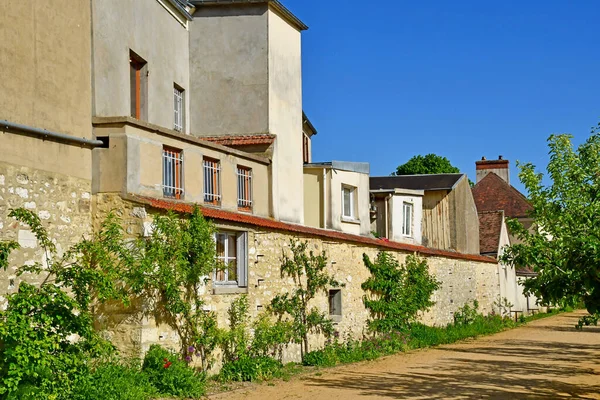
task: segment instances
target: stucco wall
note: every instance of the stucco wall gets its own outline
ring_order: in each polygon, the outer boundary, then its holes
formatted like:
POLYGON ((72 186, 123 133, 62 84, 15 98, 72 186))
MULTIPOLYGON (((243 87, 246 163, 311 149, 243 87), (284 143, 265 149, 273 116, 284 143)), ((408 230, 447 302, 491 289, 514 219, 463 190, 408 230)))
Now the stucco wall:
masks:
MULTIPOLYGON (((362 261, 363 252, 373 259, 379 251, 377 247, 330 239, 293 234, 281 231, 271 231, 260 228, 252 228, 215 221, 223 229, 240 229, 249 231, 248 263, 249 267, 248 292, 251 317, 255 318, 270 302, 275 295, 290 290, 291 280, 281 278, 280 269, 282 252, 289 251, 290 240, 307 240, 310 249, 318 253, 323 249, 327 254, 330 274, 346 285, 342 290, 342 317, 334 323, 342 338, 349 336, 359 339, 366 331, 367 312, 362 302, 363 292, 359 285, 370 276, 362 261)), ((487 313, 492 310, 492 304, 499 292, 496 264, 427 256, 430 270, 442 283, 441 288, 434 294, 435 306, 422 316, 422 321, 429 324, 443 325, 452 321, 454 311, 475 299, 479 300, 481 312, 487 313)), ((145 351, 153 342, 177 348, 177 336, 166 326, 157 326, 154 321, 137 319, 134 315, 121 312, 106 321, 109 334, 120 347, 128 352, 145 351)), ((153 210, 121 200, 118 196, 100 194, 97 198, 98 220, 110 209, 119 208, 130 233, 142 233, 143 223, 151 221, 153 210)), ((206 308, 217 312, 219 325, 226 326, 227 309, 237 295, 212 295, 209 286, 205 292, 206 308)), ((284 359, 298 361, 300 356, 298 346, 289 346, 284 359)), ((326 295, 320 295, 312 304, 328 313, 328 303, 326 295)), ((312 347, 323 343, 323 337, 314 336, 311 340, 312 347)), ((392 251, 400 261, 404 261, 408 252, 392 251)))
POLYGON ((11 209, 23 207, 37 214, 52 240, 56 245, 59 255, 91 232, 91 186, 88 180, 41 170, 0 162, 0 241, 15 240, 21 245, 21 249, 14 251, 9 259, 10 266, 6 272, 0 269, 0 307, 4 306, 6 294, 13 293, 17 290, 21 280, 39 284, 46 276, 26 274, 21 277, 16 277, 16 267, 35 262, 39 262, 45 265, 45 256, 29 227, 22 225, 8 215, 11 209))
POLYGON ((0 4, 0 71, 2 71, 0 82, 0 118, 19 123, 81 137, 91 138, 90 116, 91 112, 90 24, 91 20, 89 3, 85 1, 53 0, 38 2, 15 0, 2 0, 0 4))
MULTIPOLYGON (((187 94, 185 102, 187 110, 185 127, 189 127, 189 39, 188 30, 156 0, 145 1, 143 7, 136 1, 108 0, 92 0, 93 12, 94 116, 129 116, 131 111, 130 94, 130 70, 129 55, 131 49, 146 61, 148 66, 148 122, 172 129, 174 125, 173 98, 174 83, 183 88, 187 94)), ((88 2, 80 2, 85 4, 89 10, 88 2)), ((89 37, 89 28, 85 34, 89 37)))
MULTIPOLYGON (((94 150, 94 162, 95 170, 94 193, 115 192, 161 198, 163 197, 162 182, 162 151, 164 145, 182 150, 184 162, 184 201, 204 203, 203 168, 203 157, 209 157, 220 161, 222 198, 220 208, 237 212, 237 165, 252 169, 253 201, 252 213, 266 217, 270 216, 269 209, 269 168, 267 160, 260 162, 248 155, 247 157, 239 156, 175 138, 156 134, 139 126, 125 124, 118 127, 111 125, 94 128, 97 136, 110 136, 110 149, 100 148, 94 150)), ((231 152, 239 153, 234 150, 226 149, 231 152)))
POLYGON ((190 24, 190 75, 191 133, 197 136, 264 133, 269 131, 268 25, 267 16, 267 5, 236 6, 232 5, 212 7, 206 6, 198 7, 190 24))
POLYGON ((469 183, 465 175, 457 184, 455 188, 449 194, 450 208, 451 212, 450 216, 451 238, 452 248, 460 252, 471 254, 479 254, 479 220, 477 210, 469 183))
POLYGON ((370 198, 369 187, 369 178, 368 174, 347 171, 336 169, 328 171, 330 179, 330 189, 327 195, 329 200, 328 213, 331 219, 331 223, 328 227, 331 229, 339 230, 343 232, 367 236, 370 234, 370 225, 369 202, 370 198), (349 220, 342 217, 342 187, 345 185, 355 187, 356 192, 355 196, 357 215, 356 220, 349 220))
POLYGON ((324 175, 322 169, 310 169, 304 168, 304 207, 305 225, 315 227, 319 227, 324 228, 323 223, 324 219, 323 210, 324 197, 323 188, 324 175))
POLYGON ((422 244, 422 223, 423 215, 422 196, 415 196, 396 194, 390 200, 389 210, 392 221, 391 226, 391 240, 404 243, 418 244, 422 244), (413 212, 412 237, 407 237, 402 234, 403 218, 403 205, 405 202, 413 205, 413 212))

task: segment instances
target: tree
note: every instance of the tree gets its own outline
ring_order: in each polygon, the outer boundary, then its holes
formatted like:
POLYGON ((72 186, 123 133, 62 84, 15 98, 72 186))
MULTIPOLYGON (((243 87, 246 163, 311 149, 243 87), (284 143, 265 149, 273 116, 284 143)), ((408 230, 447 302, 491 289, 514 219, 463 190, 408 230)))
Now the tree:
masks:
POLYGON ((534 228, 528 230, 516 220, 508 220, 509 229, 523 242, 509 247, 503 258, 505 262, 532 268, 538 275, 525 282, 526 291, 537 296, 545 304, 575 305, 582 301, 591 315, 581 320, 579 326, 597 322, 600 312, 600 128, 593 128, 591 137, 574 151, 570 135, 553 135, 548 139, 550 159, 547 169, 551 184, 546 185, 542 182, 543 174, 535 172, 535 167, 532 163, 521 164, 519 177, 527 189, 533 209, 529 216, 535 220, 534 228))
POLYGON ((380 252, 373 263, 365 253, 363 257, 364 264, 372 275, 360 286, 369 294, 363 297, 363 301, 371 316, 368 325, 371 331, 379 333, 387 333, 407 330, 416 319, 419 312, 425 311, 435 304, 431 299, 433 292, 438 289, 440 284, 429 272, 427 261, 410 254, 403 265, 399 265, 398 261, 391 255, 385 252, 380 252))
POLYGON ((457 173, 461 171, 456 167, 454 167, 446 157, 440 156, 432 153, 424 156, 420 155, 413 156, 409 161, 397 167, 396 171, 391 174, 394 175, 405 175, 428 174, 457 173))
POLYGON ((310 308, 310 303, 320 292, 327 294, 328 287, 338 287, 343 286, 327 273, 327 258, 324 252, 316 256, 312 251, 307 252, 308 242, 297 242, 290 240, 291 256, 284 254, 281 269, 282 278, 288 277, 293 279, 295 287, 291 292, 276 296, 271 302, 270 310, 281 319, 287 314, 292 318, 293 341, 301 345, 302 359, 309 352, 308 335, 322 333, 326 336, 333 334, 333 326, 331 320, 322 312, 315 307, 310 308))

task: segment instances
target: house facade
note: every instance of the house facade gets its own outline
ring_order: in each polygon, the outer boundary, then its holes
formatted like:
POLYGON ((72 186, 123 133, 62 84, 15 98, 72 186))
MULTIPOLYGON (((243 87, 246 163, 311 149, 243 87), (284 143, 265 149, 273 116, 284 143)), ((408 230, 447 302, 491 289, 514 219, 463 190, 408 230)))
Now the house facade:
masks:
MULTIPOLYGON (((302 109, 301 34, 307 27, 278 1, 217 1, 149 0, 142 3, 112 0, 26 2, 9 0, 0 3, 0 29, 2 33, 0 67, 6 77, 0 84, 0 240, 17 240, 22 246, 10 256, 11 269, 0 273, 0 305, 4 305, 6 295, 17 290, 21 278, 15 276, 15 266, 43 260, 42 250, 30 230, 8 217, 11 208, 25 207, 38 214, 61 253, 90 233, 111 210, 118 210, 127 233, 133 237, 149 234, 154 216, 171 209, 186 214, 196 205, 217 226, 216 244, 221 260, 236 260, 236 267, 211 276, 204 292, 207 310, 216 311, 220 324, 225 324, 228 306, 239 294, 248 294, 253 318, 263 311, 275 295, 289 290, 290 283, 280 276, 281 254, 288 249, 290 240, 306 240, 315 251, 326 251, 330 273, 347 285, 338 293, 342 307, 329 309, 329 292, 318 297, 313 304, 331 315, 339 332, 361 338, 369 316, 363 305, 361 284, 369 275, 361 260, 364 253, 373 258, 379 250, 390 251, 401 261, 414 252, 427 259, 432 272, 443 284, 434 296, 437 305, 422 318, 431 325, 451 322, 454 311, 476 298, 485 313, 492 310, 497 288, 488 282, 496 278, 496 260, 479 254, 468 235, 471 217, 455 215, 470 208, 462 189, 467 179, 457 177, 451 187, 393 189, 399 200, 388 200, 392 226, 388 243, 369 237, 372 213, 368 164, 342 162, 312 163, 312 143, 318 133, 302 109), (417 223, 436 211, 446 203, 455 229, 439 240, 435 228, 419 228, 417 223), (411 242, 397 236, 395 211, 407 203, 412 204, 411 242), (417 214, 422 201, 423 219, 417 214)), ((126 352, 138 355, 154 343, 176 346, 178 337, 169 327, 141 317, 138 309, 115 310, 101 323, 111 340, 126 352)), ((290 345, 288 359, 298 359, 298 349, 290 345)), ((44 277, 26 276, 26 280, 37 283, 44 277)), ((323 338, 316 336, 310 340, 318 344, 323 338)))

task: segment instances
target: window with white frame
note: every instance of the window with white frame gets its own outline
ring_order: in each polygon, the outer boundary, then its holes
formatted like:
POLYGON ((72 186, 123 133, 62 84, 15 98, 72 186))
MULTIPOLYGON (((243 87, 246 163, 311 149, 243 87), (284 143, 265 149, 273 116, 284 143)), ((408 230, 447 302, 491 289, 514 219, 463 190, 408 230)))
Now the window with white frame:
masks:
POLYGON ((403 236, 412 237, 413 231, 412 227, 413 223, 413 204, 405 202, 403 204, 403 215, 402 234, 403 236))
POLYGON ((342 217, 348 219, 356 219, 356 209, 355 211, 356 203, 356 188, 354 187, 342 185, 342 217))
POLYGON ((238 208, 241 210, 248 211, 252 209, 252 170, 249 168, 238 166, 237 169, 237 182, 238 204, 238 208))
POLYGON ((247 287, 247 232, 219 232, 215 234, 216 250, 218 265, 214 273, 214 283, 217 285, 241 287, 247 287))
POLYGON ((183 132, 184 128, 184 90, 176 85, 174 87, 174 130, 181 132, 183 132))
POLYGON ((221 201, 221 178, 220 180, 221 171, 220 162, 214 159, 204 158, 203 162, 204 182, 204 199, 205 203, 216 205, 219 205, 221 201))
POLYGON ((183 154, 181 150, 165 147, 164 146, 162 158, 163 180, 162 186, 163 188, 163 195, 166 197, 181 199, 184 193, 183 170, 183 154))

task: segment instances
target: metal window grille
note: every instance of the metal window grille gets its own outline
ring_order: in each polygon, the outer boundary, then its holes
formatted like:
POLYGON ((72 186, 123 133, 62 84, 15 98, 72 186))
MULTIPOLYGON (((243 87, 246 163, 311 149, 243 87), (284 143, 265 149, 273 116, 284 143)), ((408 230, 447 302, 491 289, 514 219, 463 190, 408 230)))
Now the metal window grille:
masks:
POLYGON ((237 181, 238 203, 238 208, 245 210, 250 210, 252 207, 252 173, 251 169, 242 167, 237 167, 237 181))
POLYGON ((183 131, 184 115, 184 91, 174 86, 174 130, 179 131, 183 131))
POLYGON ((183 155, 180 150, 164 148, 163 151, 163 195, 166 197, 181 199, 184 193, 183 170, 183 155))
POLYGON ((409 237, 412 236, 412 231, 413 209, 413 205, 409 203, 404 203, 403 206, 403 219, 402 234, 409 237))
POLYGON ((219 160, 204 159, 203 163, 204 177, 204 202, 216 205, 220 204, 221 200, 221 196, 220 177, 221 173, 220 164, 219 160))

